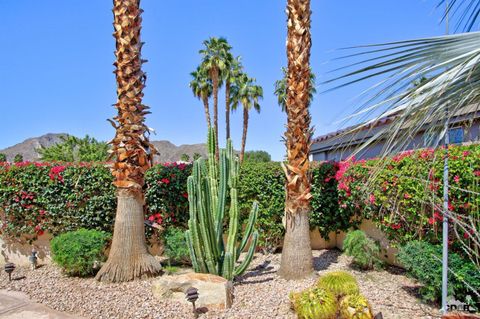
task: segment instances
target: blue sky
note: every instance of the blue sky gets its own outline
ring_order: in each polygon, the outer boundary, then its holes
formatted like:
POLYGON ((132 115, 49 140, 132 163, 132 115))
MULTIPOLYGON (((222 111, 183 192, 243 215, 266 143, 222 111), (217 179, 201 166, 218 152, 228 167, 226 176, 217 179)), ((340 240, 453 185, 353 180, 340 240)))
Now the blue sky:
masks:
MULTIPOLYGON (((90 135, 102 140, 109 140, 115 132, 105 119, 115 116, 115 84, 112 64, 114 60, 113 49, 111 1, 87 0, 46 0, 42 1, 12 0, 0 0, 0 44, 0 97, 0 149, 22 141, 27 138, 51 132, 56 133, 64 132, 79 136, 90 135)), ((168 140, 177 145, 199 143, 205 140, 206 128, 202 104, 194 98, 188 86, 191 71, 200 63, 199 51, 203 40, 211 36, 225 36, 233 47, 234 54, 241 55, 246 72, 265 88, 261 114, 251 113, 247 150, 259 149, 266 150, 277 160, 282 159, 285 152, 281 139, 286 119, 277 105, 272 86, 281 75, 280 68, 286 64, 285 42, 286 38, 285 0, 244 0, 240 1, 198 0, 171 1, 143 0, 141 5, 145 11, 142 38, 146 42, 142 56, 150 61, 144 67, 148 77, 144 103, 151 107, 152 114, 147 118, 147 124, 156 130, 155 140, 168 140)), ((349 46, 444 34, 444 28, 440 23, 441 12, 435 9, 437 0, 408 0, 394 1, 376 0, 352 1, 312 0, 312 45, 311 63, 319 82, 329 77, 327 72, 336 65, 329 61, 338 54, 331 50, 349 46)), ((351 112, 355 105, 353 98, 367 85, 363 84, 316 96, 311 106, 312 122, 318 135, 338 129, 337 121, 351 112)), ((240 147, 242 114, 238 112, 232 116, 232 132, 236 148, 240 147)), ((224 140, 224 112, 220 112, 220 141, 224 140)), ((223 93, 218 100, 224 101, 223 93)))

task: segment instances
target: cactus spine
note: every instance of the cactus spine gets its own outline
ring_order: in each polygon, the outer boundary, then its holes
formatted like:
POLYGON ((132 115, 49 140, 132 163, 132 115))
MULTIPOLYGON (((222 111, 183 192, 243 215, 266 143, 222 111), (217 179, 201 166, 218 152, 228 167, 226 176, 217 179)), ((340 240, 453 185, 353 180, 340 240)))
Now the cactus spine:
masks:
POLYGON ((237 187, 240 167, 239 162, 234 153, 232 143, 228 139, 226 149, 221 149, 219 163, 215 159, 215 132, 210 127, 208 137, 208 162, 201 158, 194 161, 192 175, 188 178, 187 187, 189 202, 189 214, 188 229, 186 233, 186 239, 195 272, 209 273, 219 275, 231 281, 234 276, 241 275, 247 268, 253 257, 258 239, 258 233, 254 226, 258 213, 258 203, 254 203, 241 241, 238 245, 239 217, 237 187), (226 243, 224 243, 223 236, 224 232, 223 225, 225 215, 227 196, 230 200, 229 211, 229 223, 226 243), (240 254, 245 248, 249 241, 251 245, 248 252, 243 261, 237 265, 240 254))

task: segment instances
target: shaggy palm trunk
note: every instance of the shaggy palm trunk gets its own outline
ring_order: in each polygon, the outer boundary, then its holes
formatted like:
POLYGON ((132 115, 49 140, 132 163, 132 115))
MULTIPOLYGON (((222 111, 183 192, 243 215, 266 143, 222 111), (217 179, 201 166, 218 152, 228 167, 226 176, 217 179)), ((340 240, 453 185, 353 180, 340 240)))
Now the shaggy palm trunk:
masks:
POLYGON ((248 109, 245 107, 243 107, 243 127, 242 140, 240 158, 240 163, 242 163, 244 158, 245 149, 246 143, 247 133, 248 129, 249 113, 248 109))
POLYGON ((209 108, 208 97, 206 96, 202 96, 202 98, 204 106, 205 113, 207 125, 209 129, 211 126, 211 121, 210 117, 209 108))
POLYGON ((161 270, 161 266, 157 260, 148 253, 145 241, 143 208, 145 203, 142 191, 145 171, 150 167, 155 150, 148 140, 147 134, 148 130, 144 123, 144 117, 147 113, 148 107, 142 104, 144 83, 146 77, 141 68, 142 63, 141 54, 142 41, 140 41, 141 17, 140 0, 114 0, 114 34, 116 41, 116 62, 117 100, 116 107, 118 114, 111 123, 116 130, 115 138, 111 141, 113 154, 116 159, 112 169, 112 173, 115 179, 114 184, 117 188, 117 209, 114 228, 113 240, 108 259, 97 275, 97 280, 113 282, 123 282, 146 276, 153 276, 161 270))
POLYGON ((225 107, 226 129, 226 140, 228 141, 230 138, 230 85, 228 77, 226 80, 225 89, 226 106, 225 107))
POLYGON ((279 275, 287 279, 298 279, 303 278, 311 274, 313 270, 308 218, 310 211, 310 198, 309 161, 308 157, 311 141, 310 116, 308 107, 309 103, 310 70, 309 62, 311 42, 310 31, 310 0, 287 0, 288 25, 287 46, 288 69, 287 78, 287 91, 286 108, 288 120, 285 136, 286 140, 288 165, 284 166, 287 181, 286 212, 286 228, 279 275))
POLYGON ((212 69, 212 78, 213 94, 214 120, 215 142, 215 157, 218 162, 219 159, 219 154, 218 133, 218 96, 219 76, 219 72, 217 68, 213 68, 215 69, 212 69))

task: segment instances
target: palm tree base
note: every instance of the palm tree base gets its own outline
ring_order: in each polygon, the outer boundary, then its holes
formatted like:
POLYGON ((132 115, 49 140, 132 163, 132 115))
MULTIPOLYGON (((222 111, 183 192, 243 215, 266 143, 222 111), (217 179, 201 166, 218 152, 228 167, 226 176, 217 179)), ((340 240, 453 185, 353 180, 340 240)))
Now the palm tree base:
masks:
POLYGON ((281 277, 288 280, 296 280, 305 278, 313 274, 313 259, 311 247, 310 237, 309 220, 308 222, 309 211, 305 209, 302 209, 294 214, 287 214, 286 219, 286 232, 282 252, 280 269, 277 274, 281 277))
POLYGON ((111 248, 107 262, 103 266, 97 274, 96 279, 100 281, 111 282, 121 282, 130 281, 139 278, 155 276, 161 271, 161 265, 153 256, 149 254, 145 241, 143 207, 144 202, 143 197, 140 191, 127 189, 119 189, 117 193, 117 200, 118 200, 113 239, 111 248))

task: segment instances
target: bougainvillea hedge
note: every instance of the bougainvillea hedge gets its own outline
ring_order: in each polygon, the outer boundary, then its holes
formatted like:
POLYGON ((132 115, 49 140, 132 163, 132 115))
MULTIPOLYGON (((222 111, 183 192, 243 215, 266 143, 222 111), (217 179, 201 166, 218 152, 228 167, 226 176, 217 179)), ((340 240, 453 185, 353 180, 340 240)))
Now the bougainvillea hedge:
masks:
MULTIPOLYGON (((32 239, 46 231, 55 235, 61 233, 82 228, 101 230, 108 232, 112 231, 116 205, 115 188, 112 184, 113 179, 107 164, 79 164, 73 165, 67 164, 33 163, 24 162, 11 164, 5 163, 0 163, 0 229, 2 236, 17 238, 21 235, 29 235, 32 239)), ((146 175, 146 196, 147 208, 145 218, 159 222, 167 227, 172 224, 181 225, 186 222, 188 205, 185 181, 191 170, 191 166, 186 164, 166 163, 152 168, 146 175)))
MULTIPOLYGON (((312 228, 317 228, 325 238, 331 231, 344 231, 359 224, 363 218, 370 218, 384 231, 394 244, 401 244, 411 240, 418 239, 436 243, 441 236, 441 211, 443 160, 444 150, 425 149, 397 155, 389 159, 332 163, 313 163, 312 168, 312 213, 310 219, 312 228)), ((68 165, 37 163, 0 164, 0 210, 0 229, 2 236, 17 237, 21 234, 38 235, 45 231, 55 234, 83 228, 112 231, 116 202, 111 173, 105 164, 86 164, 68 165)), ((284 175, 279 163, 246 163, 242 166, 239 193, 241 216, 247 216, 252 200, 258 200, 260 209, 257 227, 261 235, 261 246, 269 250, 273 249, 280 244, 283 237, 282 221, 285 197, 284 184, 284 175)), ((168 226, 184 227, 188 217, 188 205, 185 181, 191 172, 191 164, 166 163, 152 167, 146 174, 146 218, 168 226)), ((480 205, 480 147, 476 145, 450 147, 450 209, 461 216, 476 214, 479 219, 480 205)))

